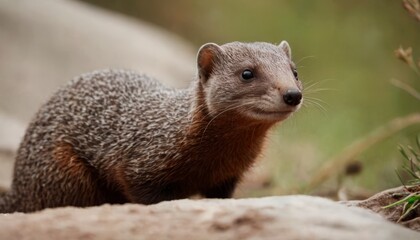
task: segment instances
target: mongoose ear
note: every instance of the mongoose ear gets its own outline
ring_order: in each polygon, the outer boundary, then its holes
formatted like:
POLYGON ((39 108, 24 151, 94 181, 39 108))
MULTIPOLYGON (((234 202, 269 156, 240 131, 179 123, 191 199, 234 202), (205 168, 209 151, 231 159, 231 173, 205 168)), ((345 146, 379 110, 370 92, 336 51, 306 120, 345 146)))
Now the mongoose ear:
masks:
POLYGON ((220 57, 223 51, 220 46, 214 43, 208 43, 206 44, 205 44, 199 49, 197 58, 197 62, 198 72, 200 80, 205 81, 209 78, 214 68, 215 64, 219 61, 220 61, 220 57))
POLYGON ((288 42, 283 40, 279 45, 279 46, 285 53, 289 58, 290 60, 292 56, 291 52, 291 49, 288 43, 288 42))

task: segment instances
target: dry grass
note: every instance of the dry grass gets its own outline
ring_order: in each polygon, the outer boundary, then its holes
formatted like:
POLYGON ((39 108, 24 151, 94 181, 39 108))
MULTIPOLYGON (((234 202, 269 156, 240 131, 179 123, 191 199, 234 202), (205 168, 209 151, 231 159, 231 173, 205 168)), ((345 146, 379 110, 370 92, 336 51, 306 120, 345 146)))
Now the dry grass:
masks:
POLYGON ((403 0, 403 4, 404 8, 408 11, 408 13, 418 21, 420 21, 420 4, 418 0, 403 0))

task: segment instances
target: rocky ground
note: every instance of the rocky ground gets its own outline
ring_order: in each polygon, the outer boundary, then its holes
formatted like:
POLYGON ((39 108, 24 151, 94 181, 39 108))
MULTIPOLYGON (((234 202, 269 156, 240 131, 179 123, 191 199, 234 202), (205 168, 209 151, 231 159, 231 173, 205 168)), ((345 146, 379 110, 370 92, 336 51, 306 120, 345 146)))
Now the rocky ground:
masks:
POLYGON ((382 192, 378 193, 371 197, 365 200, 359 201, 355 201, 341 202, 349 206, 359 207, 361 208, 368 209, 379 214, 386 219, 390 221, 399 223, 399 224, 409 228, 420 232, 420 208, 416 208, 408 214, 402 218, 404 204, 401 204, 394 207, 390 207, 384 208, 384 207, 394 203, 408 196, 413 193, 420 193, 420 186, 403 186, 392 189, 386 190, 382 192))
POLYGON ((71 208, 51 209, 31 214, 13 214, 0 216, 0 238, 12 240, 17 239, 145 239, 297 239, 356 239, 360 240, 375 239, 389 240, 400 239, 420 239, 420 233, 390 222, 375 214, 366 210, 354 207, 349 207, 323 198, 304 196, 285 196, 250 199, 206 200, 181 200, 166 202, 150 206, 145 206, 132 204, 94 207, 85 209, 71 208))

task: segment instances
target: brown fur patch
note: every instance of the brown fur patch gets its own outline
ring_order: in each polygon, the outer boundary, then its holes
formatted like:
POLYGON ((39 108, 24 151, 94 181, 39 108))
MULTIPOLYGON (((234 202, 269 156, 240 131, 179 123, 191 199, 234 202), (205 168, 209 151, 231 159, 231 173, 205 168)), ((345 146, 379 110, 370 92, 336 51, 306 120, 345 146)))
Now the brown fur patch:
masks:
MULTIPOLYGON (((251 120, 245 118, 238 115, 226 113, 215 118, 209 116, 205 108, 200 107, 193 114, 194 120, 188 130, 187 135, 180 145, 179 150, 185 158, 172 163, 177 170, 171 172, 176 175, 180 172, 185 172, 187 168, 191 172, 193 184, 201 186, 202 185, 219 183, 231 178, 241 178, 245 171, 249 169, 261 152, 264 142, 266 134, 273 124, 269 122, 256 124, 251 120), (202 176, 207 176, 207 179, 203 179, 202 176), (189 161, 194 158, 196 161, 189 161)), ((199 91, 196 102, 197 106, 205 106, 205 102, 203 91, 199 91)), ((165 176, 169 179, 175 178, 177 176, 165 176)))
POLYGON ((113 172, 113 174, 112 179, 114 179, 116 184, 117 184, 124 196, 125 197, 131 202, 134 202, 130 193, 130 191, 129 186, 126 179, 126 175, 124 172, 124 167, 123 169, 122 165, 118 165, 113 172))
POLYGON ((58 144, 57 144, 53 151, 53 156, 59 165, 69 173, 72 175, 82 176, 88 170, 84 160, 76 153, 72 145, 68 143, 60 143, 58 144))
POLYGON ((131 201, 131 196, 129 193, 129 188, 124 171, 121 165, 119 165, 109 171, 108 176, 108 183, 118 188, 117 192, 109 192, 110 190, 106 185, 106 181, 104 178, 98 182, 99 178, 98 174, 95 169, 84 157, 77 153, 72 145, 68 143, 58 143, 53 151, 53 156, 63 174, 69 177, 77 177, 77 180, 80 185, 81 189, 80 191, 86 191, 85 194, 94 196, 93 193, 97 191, 104 193, 105 192, 110 195, 105 195, 109 202, 121 203, 127 201, 127 199, 131 201), (122 193, 123 196, 116 195, 118 191, 118 194, 122 193))

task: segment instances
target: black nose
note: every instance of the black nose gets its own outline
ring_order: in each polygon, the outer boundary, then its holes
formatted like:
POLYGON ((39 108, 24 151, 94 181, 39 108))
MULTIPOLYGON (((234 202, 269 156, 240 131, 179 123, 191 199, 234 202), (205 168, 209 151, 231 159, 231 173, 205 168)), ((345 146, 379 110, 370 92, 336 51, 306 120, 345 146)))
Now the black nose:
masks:
POLYGON ((294 106, 298 105, 301 101, 302 97, 302 95, 301 91, 297 90, 295 90, 289 89, 283 96, 283 98, 284 102, 288 105, 294 106))

